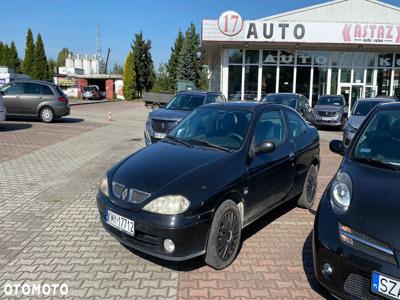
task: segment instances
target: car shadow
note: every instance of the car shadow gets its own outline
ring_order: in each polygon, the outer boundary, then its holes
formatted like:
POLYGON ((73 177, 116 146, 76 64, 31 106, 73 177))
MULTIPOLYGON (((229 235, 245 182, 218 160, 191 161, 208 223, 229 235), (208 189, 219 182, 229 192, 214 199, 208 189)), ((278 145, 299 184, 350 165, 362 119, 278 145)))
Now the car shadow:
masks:
MULTIPOLYGON (((244 241, 250 238, 265 227, 287 213, 293 209, 297 206, 297 198, 296 198, 274 209, 253 223, 244 228, 242 234, 242 240, 239 248, 238 255, 240 252, 244 241)), ((127 246, 122 244, 122 245, 132 253, 140 257, 153 263, 169 269, 175 271, 180 271, 187 272, 191 271, 196 270, 206 265, 205 264, 201 256, 185 261, 176 262, 160 259, 146 254, 131 248, 127 246)))
POLYGON ((324 126, 318 126, 318 130, 322 131, 333 132, 341 132, 343 131, 341 127, 324 126))
POLYGON ((76 118, 64 117, 62 118, 57 119, 53 122, 56 123, 77 123, 84 122, 85 120, 81 118, 76 118))
POLYGON ((30 124, 25 124, 27 123, 22 124, 16 123, 0 123, 0 132, 7 132, 21 130, 30 128, 33 126, 30 124))
POLYGON ((308 236, 303 246, 302 255, 303 266, 305 274, 306 274, 307 280, 312 290, 319 294, 322 297, 326 299, 334 299, 332 295, 326 291, 323 287, 319 285, 316 279, 314 271, 313 255, 312 248, 312 237, 313 231, 311 231, 308 236))

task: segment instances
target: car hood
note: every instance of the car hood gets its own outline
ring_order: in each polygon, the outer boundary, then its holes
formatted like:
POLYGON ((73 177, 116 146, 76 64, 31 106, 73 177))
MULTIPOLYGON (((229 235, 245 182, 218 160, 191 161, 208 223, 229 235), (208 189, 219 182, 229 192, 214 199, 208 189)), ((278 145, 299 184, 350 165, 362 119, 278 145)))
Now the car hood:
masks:
MULTIPOLYGON (((161 191, 169 185, 199 169, 213 164, 217 160, 222 159, 231 153, 197 147, 190 148, 183 145, 172 144, 166 141, 153 144, 132 155, 123 162, 114 172, 112 180, 127 187, 136 189, 147 193, 154 194, 161 191)), ((181 191, 175 190, 174 193, 178 193, 181 191)), ((182 186, 182 190, 186 187, 182 186)))
POLYGON ((191 113, 191 111, 185 110, 179 110, 163 109, 159 109, 150 113, 149 116, 151 119, 155 119, 173 121, 180 121, 185 118, 185 117, 191 113))
POLYGON ((400 181, 400 174, 389 170, 374 167, 347 160, 344 170, 350 174, 353 184, 353 194, 351 204, 348 213, 344 214, 341 221, 343 224, 349 226, 355 230, 375 238, 376 239, 389 244, 400 251, 400 238, 398 230, 400 227, 400 195, 398 185, 400 181))
POLYGON ((366 117, 364 116, 351 116, 347 123, 347 124, 356 129, 358 129, 361 125, 363 121, 364 121, 366 117))
POLYGON ((317 105, 313 108, 315 108, 315 110, 319 111, 334 112, 342 110, 344 108, 343 106, 327 105, 317 105))

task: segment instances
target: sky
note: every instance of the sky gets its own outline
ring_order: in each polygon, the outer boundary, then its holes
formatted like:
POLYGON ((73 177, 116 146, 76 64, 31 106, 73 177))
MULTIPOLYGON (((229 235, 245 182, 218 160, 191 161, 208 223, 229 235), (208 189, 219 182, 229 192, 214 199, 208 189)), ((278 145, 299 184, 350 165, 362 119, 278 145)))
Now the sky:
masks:
MULTIPOLYGON (((61 48, 66 47, 76 53, 85 54, 96 54, 96 27, 100 25, 102 53, 104 58, 108 48, 111 48, 109 65, 116 63, 123 64, 133 39, 135 33, 142 31, 145 38, 152 41, 152 54, 155 67, 169 60, 170 51, 179 30, 184 32, 192 21, 200 33, 202 19, 217 19, 221 13, 227 10, 235 10, 245 19, 256 19, 275 14, 325 2, 320 0, 195 0, 153 0, 149 1, 125 0, 112 1, 98 0, 16 0, 1 2, 1 12, 0 41, 8 43, 15 41, 20 57, 24 55, 26 32, 31 27, 35 37, 40 32, 44 41, 47 57, 56 59, 61 48)), ((400 0, 386 0, 387 3, 400 6, 400 0)))

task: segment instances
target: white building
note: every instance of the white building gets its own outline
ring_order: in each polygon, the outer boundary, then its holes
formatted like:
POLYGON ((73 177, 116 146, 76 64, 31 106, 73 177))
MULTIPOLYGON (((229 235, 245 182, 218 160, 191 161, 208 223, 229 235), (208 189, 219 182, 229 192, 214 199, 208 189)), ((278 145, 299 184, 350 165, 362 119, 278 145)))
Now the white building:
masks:
POLYGON ((256 20, 243 20, 239 13, 231 11, 223 13, 218 20, 203 20, 202 37, 202 56, 205 64, 210 66, 210 89, 221 90, 229 99, 261 99, 264 94, 279 92, 291 92, 302 93, 310 99, 310 103, 314 103, 321 94, 343 94, 352 104, 357 98, 381 95, 400 95, 400 8, 375 0, 337 0, 256 20))
POLYGON ((0 66, 0 86, 1 86, 10 82, 11 81, 21 79, 29 79, 29 76, 25 74, 21 74, 15 73, 15 70, 6 66, 0 66))

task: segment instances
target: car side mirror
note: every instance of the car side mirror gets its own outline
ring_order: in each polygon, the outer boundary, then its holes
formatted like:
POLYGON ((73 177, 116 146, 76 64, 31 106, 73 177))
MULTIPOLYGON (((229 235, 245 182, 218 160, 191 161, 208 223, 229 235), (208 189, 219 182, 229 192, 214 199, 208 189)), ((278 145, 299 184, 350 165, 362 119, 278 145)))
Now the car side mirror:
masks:
POLYGON ((330 150, 334 153, 336 153, 343 156, 345 155, 345 148, 343 142, 340 140, 332 140, 329 145, 330 150))
POLYGON ((274 151, 276 147, 274 142, 270 141, 264 141, 262 142, 256 146, 256 153, 270 153, 274 151))
POLYGON ((0 95, 3 96, 5 95, 4 91, 0 90, 0 95))

